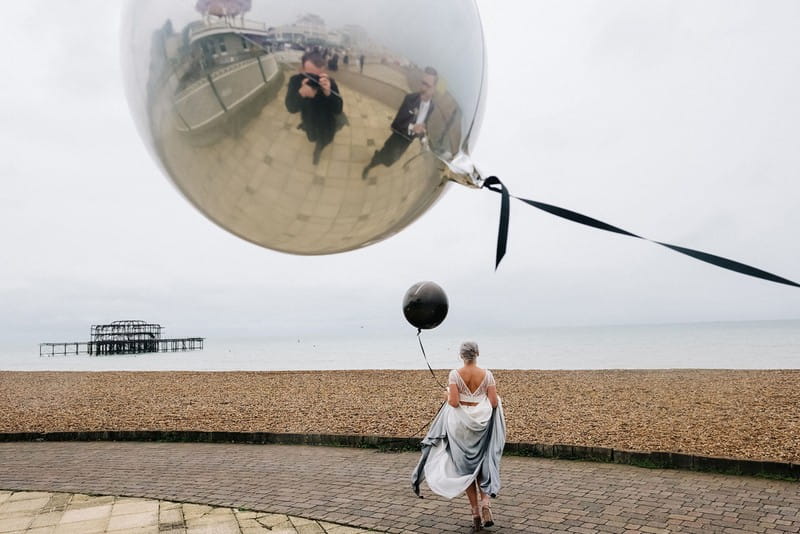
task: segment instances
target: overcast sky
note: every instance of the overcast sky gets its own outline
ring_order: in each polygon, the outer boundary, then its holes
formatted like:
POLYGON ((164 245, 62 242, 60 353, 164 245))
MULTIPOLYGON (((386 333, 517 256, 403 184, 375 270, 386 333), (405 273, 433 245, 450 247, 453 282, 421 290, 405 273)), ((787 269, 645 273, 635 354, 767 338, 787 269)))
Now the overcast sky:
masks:
MULTIPOLYGON (((197 212, 162 175, 139 139, 125 101, 119 57, 120 3, 104 1, 60 2, 30 0, 4 4, 4 65, 0 90, 0 245, 0 343, 85 339, 89 324, 137 317, 167 325, 170 335, 292 335, 338 332, 361 326, 388 334, 406 328, 399 306, 406 288, 420 280, 434 280, 444 287, 450 298, 449 328, 460 331, 547 326, 800 318, 800 290, 727 272, 651 244, 582 227, 513 202, 508 254, 497 273, 493 270, 499 196, 454 185, 432 209, 400 234, 368 248, 333 256, 301 257, 262 249, 225 232, 197 212)), ((800 281, 800 2, 784 1, 480 1, 490 70, 485 114, 474 157, 484 175, 497 174, 515 194, 580 211, 644 236, 729 257, 800 281)))

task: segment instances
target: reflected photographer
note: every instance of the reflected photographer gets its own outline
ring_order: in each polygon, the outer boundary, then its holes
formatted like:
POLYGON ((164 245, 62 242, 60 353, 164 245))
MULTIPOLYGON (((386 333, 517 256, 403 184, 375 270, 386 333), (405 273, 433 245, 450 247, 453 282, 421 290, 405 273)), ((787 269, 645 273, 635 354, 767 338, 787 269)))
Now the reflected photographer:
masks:
POLYGON ((308 140, 316 143, 313 155, 313 164, 318 164, 322 150, 333 141, 336 130, 337 116, 343 112, 343 102, 335 81, 329 77, 324 68, 325 64, 324 57, 316 50, 303 55, 301 62, 301 72, 293 76, 289 80, 285 102, 287 110, 291 113, 301 113, 301 123, 298 127, 306 132, 308 140))
POLYGON ((375 151, 371 161, 362 171, 362 179, 367 179, 370 170, 378 165, 391 166, 399 160, 415 138, 420 138, 421 142, 426 143, 427 124, 434 108, 433 98, 438 80, 438 73, 433 67, 426 67, 423 74, 419 91, 406 95, 390 127, 392 132, 380 150, 375 151))

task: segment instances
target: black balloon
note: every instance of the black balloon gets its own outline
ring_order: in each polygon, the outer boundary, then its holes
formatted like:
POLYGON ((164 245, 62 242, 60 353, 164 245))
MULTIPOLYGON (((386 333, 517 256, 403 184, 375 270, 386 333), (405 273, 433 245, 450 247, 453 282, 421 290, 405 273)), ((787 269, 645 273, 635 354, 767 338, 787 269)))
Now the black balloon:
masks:
POLYGON ((415 283, 406 293, 403 300, 403 312, 407 320, 414 326, 420 329, 432 329, 441 324, 446 317, 449 308, 447 296, 442 288, 436 283, 429 281, 415 283))

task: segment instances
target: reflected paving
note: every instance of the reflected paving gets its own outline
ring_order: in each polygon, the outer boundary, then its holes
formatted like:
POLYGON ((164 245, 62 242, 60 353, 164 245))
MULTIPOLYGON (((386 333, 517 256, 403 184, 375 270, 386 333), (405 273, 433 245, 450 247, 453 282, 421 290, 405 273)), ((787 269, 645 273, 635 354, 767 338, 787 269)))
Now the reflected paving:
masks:
MULTIPOLYGON (((348 81, 357 86, 361 74, 342 72, 343 76, 334 75, 344 101, 347 123, 336 134, 332 143, 324 149, 317 165, 312 162, 314 146, 299 128, 300 117, 287 112, 284 105, 286 88, 283 84, 273 98, 245 125, 233 125, 235 131, 210 144, 204 144, 204 131, 192 142, 187 142, 187 132, 181 130, 182 123, 176 118, 164 122, 161 132, 165 161, 182 191, 213 220, 220 222, 239 235, 264 246, 296 253, 328 253, 351 249, 392 234, 408 224, 434 202, 445 187, 441 174, 442 163, 419 143, 413 143, 399 161, 390 167, 376 167, 367 180, 362 180, 362 171, 390 133, 389 126, 397 110, 352 88, 348 81)), ((369 71, 402 86, 392 88, 391 95, 401 99, 409 85, 400 72, 380 66, 369 71)))

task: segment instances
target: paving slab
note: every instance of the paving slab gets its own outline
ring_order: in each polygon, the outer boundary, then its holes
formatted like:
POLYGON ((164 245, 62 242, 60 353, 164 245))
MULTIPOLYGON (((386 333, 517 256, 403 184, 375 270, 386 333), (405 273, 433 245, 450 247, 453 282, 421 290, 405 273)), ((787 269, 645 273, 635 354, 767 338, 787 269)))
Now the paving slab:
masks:
POLYGON ((283 532, 287 534, 322 533, 368 533, 366 529, 355 529, 342 525, 329 525, 325 527, 313 519, 254 511, 245 511, 234 508, 199 506, 195 504, 123 497, 41 492, 9 492, 3 492, 6 498, 13 497, 14 502, 45 502, 39 509, 31 508, 0 515, 0 533, 5 534, 228 534, 259 534, 283 532), (49 505, 53 502, 64 502, 64 511, 52 512, 49 505), (154 516, 150 509, 168 513, 154 516), (194 518, 185 521, 184 510, 194 518), (97 505, 86 507, 87 502, 97 505))
MULTIPOLYGON (((464 496, 450 501, 431 494, 423 484, 424 499, 419 499, 411 492, 409 476, 418 459, 417 453, 387 453, 374 450, 302 446, 177 443, 85 442, 0 442, 0 489, 7 490, 43 490, 137 497, 191 503, 182 505, 183 518, 202 518, 227 513, 213 510, 210 506, 249 511, 240 518, 240 528, 256 531, 256 524, 274 531, 298 532, 304 522, 293 523, 289 516, 309 518, 326 533, 347 534, 351 528, 393 532, 469 532, 469 513, 464 496), (254 517, 251 510, 264 513, 254 517)), ((504 456, 501 467, 502 490, 493 504, 496 525, 490 532, 746 532, 757 533, 800 532, 800 483, 673 470, 649 469, 614 464, 504 456)), ((12 494, 0 506, 28 500, 12 494)), ((54 503, 46 494, 38 499, 54 503)))

